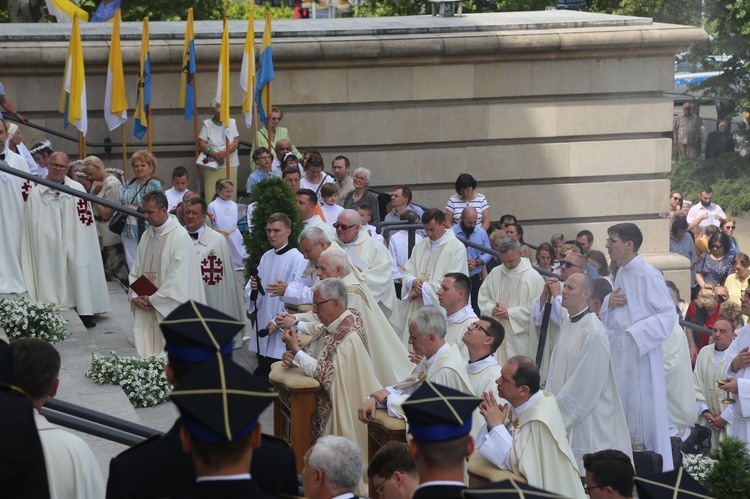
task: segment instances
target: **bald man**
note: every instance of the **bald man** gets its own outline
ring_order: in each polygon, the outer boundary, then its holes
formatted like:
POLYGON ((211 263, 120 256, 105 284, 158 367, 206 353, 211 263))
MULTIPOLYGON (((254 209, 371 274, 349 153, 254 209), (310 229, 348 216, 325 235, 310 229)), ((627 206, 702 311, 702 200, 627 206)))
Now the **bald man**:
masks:
MULTIPOLYGON (((452 229, 458 238, 476 243, 486 247, 490 247, 490 243, 489 238, 486 232, 481 226, 477 225, 478 215, 476 209, 472 206, 467 206, 461 213, 459 224, 454 225, 452 229)), ((477 249, 467 246, 466 249, 468 266, 471 283, 471 305, 476 316, 480 315, 478 300, 479 290, 481 286, 481 278, 482 268, 491 260, 492 256, 488 253, 483 252, 477 249)))

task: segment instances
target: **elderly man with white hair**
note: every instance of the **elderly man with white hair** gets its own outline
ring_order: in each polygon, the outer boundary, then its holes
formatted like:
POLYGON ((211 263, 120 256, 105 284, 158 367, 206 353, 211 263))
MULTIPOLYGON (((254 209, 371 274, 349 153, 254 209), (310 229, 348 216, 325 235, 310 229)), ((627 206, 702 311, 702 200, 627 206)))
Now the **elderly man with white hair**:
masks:
POLYGON ((364 462, 361 450, 357 445, 344 437, 336 436, 327 436, 320 439, 308 451, 304 457, 304 466, 301 475, 305 497, 309 499, 339 499, 360 498, 354 492, 361 478, 364 462))
MULTIPOLYGON (((379 387, 368 348, 368 339, 361 316, 356 310, 349 309, 346 286, 342 280, 330 278, 320 281, 313 288, 313 310, 325 327, 318 339, 313 339, 308 349, 316 355, 311 355, 300 348, 296 328, 287 329, 282 336, 287 348, 282 357, 284 367, 298 366, 306 375, 320 382, 320 388, 316 393, 316 409, 312 416, 312 441, 326 435, 339 435, 354 441, 362 448, 367 447, 367 428, 356 421, 357 409, 362 400, 379 387)), ((362 468, 359 476, 364 480, 362 468)))
POLYGON ((398 332, 402 327, 400 309, 392 280, 392 261, 388 249, 381 243, 372 237, 362 227, 361 217, 357 211, 350 209, 345 209, 339 216, 335 225, 337 241, 347 254, 353 264, 364 278, 366 283, 394 330, 398 332))

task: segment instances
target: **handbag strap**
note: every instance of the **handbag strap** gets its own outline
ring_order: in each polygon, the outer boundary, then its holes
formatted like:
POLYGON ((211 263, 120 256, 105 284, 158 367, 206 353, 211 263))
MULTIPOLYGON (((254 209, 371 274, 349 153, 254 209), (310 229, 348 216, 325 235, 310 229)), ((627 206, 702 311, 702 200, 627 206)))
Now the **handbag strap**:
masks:
MULTIPOLYGON (((131 203, 129 204, 133 204, 135 200, 151 179, 152 178, 149 178, 146 183, 144 183, 141 187, 136 193, 131 200, 131 203)), ((132 179, 129 185, 131 185, 135 182, 136 178, 132 179)))

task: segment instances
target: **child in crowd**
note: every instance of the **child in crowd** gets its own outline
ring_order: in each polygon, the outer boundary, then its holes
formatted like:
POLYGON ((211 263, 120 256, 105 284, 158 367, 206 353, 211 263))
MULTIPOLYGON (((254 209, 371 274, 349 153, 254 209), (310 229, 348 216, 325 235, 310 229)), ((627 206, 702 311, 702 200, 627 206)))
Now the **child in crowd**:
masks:
POLYGON ((208 212, 213 224, 213 229, 220 233, 225 235, 232 251, 234 262, 234 270, 243 270, 243 260, 249 256, 244 247, 242 236, 237 227, 238 217, 238 206, 232 199, 234 192, 234 183, 230 180, 225 178, 217 180, 215 187, 216 192, 213 200, 208 206, 208 212))
POLYGON ((189 174, 186 168, 182 166, 178 166, 173 170, 172 177, 172 187, 165 192, 168 202, 168 212, 174 209, 178 206, 186 192, 188 192, 189 174))
POLYGON ((381 243, 384 243, 384 239, 382 235, 377 233, 376 228, 370 224, 372 217, 372 209, 370 206, 360 205, 357 209, 362 221, 362 226, 370 235, 372 237, 381 243))
POLYGON ((323 212, 326 223, 332 227, 337 220, 339 215, 345 209, 337 204, 338 198, 338 187, 336 183, 329 183, 323 185, 321 188, 321 195, 323 199, 321 203, 321 208, 323 212))

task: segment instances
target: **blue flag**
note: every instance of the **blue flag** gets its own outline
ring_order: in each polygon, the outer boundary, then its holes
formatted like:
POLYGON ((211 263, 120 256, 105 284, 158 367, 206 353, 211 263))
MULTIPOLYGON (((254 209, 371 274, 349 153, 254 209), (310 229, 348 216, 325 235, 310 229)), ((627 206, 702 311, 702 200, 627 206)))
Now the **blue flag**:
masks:
POLYGON ((103 0, 100 4, 91 18, 88 22, 106 22, 114 18, 116 9, 120 9, 122 0, 103 0))

